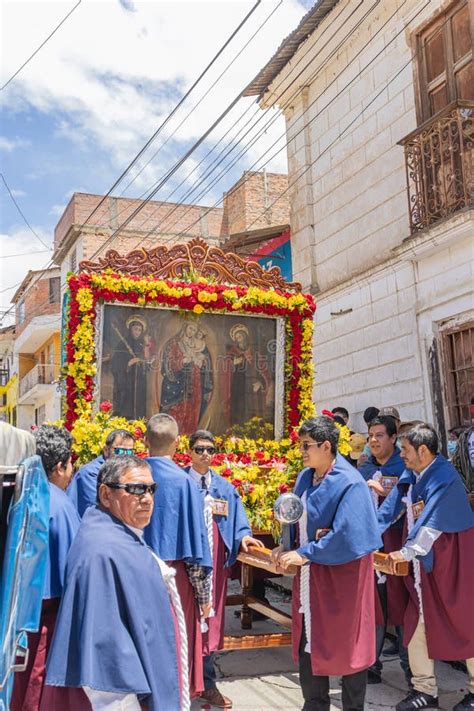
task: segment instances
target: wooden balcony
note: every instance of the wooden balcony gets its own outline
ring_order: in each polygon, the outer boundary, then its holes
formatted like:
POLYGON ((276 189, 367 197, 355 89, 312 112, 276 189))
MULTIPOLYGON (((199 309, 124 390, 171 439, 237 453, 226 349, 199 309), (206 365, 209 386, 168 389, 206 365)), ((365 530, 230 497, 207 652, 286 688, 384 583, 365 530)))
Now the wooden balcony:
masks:
POLYGON ((404 147, 411 234, 416 233, 460 210, 474 206, 474 171, 473 167, 474 153, 473 147, 474 139, 473 119, 474 115, 474 101, 455 101, 420 126, 398 143, 404 147))

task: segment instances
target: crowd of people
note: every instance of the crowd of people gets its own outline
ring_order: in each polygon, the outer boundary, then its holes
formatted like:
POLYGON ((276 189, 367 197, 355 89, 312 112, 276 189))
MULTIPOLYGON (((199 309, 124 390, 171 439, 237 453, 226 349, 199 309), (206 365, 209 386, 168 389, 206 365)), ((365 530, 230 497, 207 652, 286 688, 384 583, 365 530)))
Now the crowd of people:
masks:
MULTIPOLYGON (((217 708, 232 708, 232 700, 223 695, 216 683, 215 653, 223 647, 227 579, 240 551, 263 544, 253 536, 238 490, 211 468, 217 442, 211 432, 199 429, 189 437, 190 466, 183 470, 173 461, 179 439, 178 424, 170 414, 160 413, 148 419, 146 436, 149 457, 135 457, 135 438, 128 430, 114 430, 107 437, 103 453, 72 476, 71 436, 65 429, 43 424, 36 433, 36 448, 48 477, 50 493, 49 551, 39 631, 29 635, 29 658, 26 670, 15 675, 11 711, 52 711, 187 710, 195 697, 217 708)), ((367 412, 368 432, 346 458, 338 452, 338 417, 346 425, 350 416, 344 408, 302 422, 298 434, 303 467, 293 489, 302 501, 304 514, 292 530, 291 550, 276 546, 271 555, 279 573, 296 566, 292 598, 292 645, 306 711, 330 711, 329 676, 342 676, 342 706, 345 711, 363 711, 367 684, 382 681, 382 652, 389 627, 394 631, 393 643, 406 678, 408 694, 397 705, 397 711, 439 707, 434 660, 466 662, 468 690, 452 711, 474 710, 474 619, 471 612, 474 583, 474 517, 464 483, 456 468, 440 453, 438 436, 433 426, 419 421, 404 428, 395 407, 367 412), (373 570, 373 553, 386 552, 390 574, 373 570), (394 575, 402 561, 409 562, 409 575, 394 575)))

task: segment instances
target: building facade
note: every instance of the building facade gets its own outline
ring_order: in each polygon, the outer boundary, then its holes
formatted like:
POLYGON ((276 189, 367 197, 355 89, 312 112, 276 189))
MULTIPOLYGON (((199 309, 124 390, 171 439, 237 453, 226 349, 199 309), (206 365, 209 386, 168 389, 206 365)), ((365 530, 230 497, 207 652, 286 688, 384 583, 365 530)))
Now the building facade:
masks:
POLYGON ((424 419, 435 421, 444 434, 450 427, 471 425, 470 405, 474 392, 473 248, 474 244, 473 151, 474 86, 472 49, 473 3, 463 0, 453 2, 409 0, 377 3, 319 0, 252 83, 247 93, 260 95, 262 108, 278 105, 285 113, 287 136, 294 278, 315 295, 318 306, 315 319, 316 402, 319 407, 347 406, 354 428, 363 428, 362 413, 367 406, 398 406, 403 420, 424 419))
POLYGON ((14 324, 0 329, 0 421, 6 422, 15 426, 17 417, 17 405, 18 377, 14 363, 14 351, 15 329, 14 324))
POLYGON ((61 355, 60 340, 61 318, 60 285, 60 269, 54 268, 39 272, 29 271, 13 298, 16 310, 15 338, 13 348, 13 367, 18 377, 18 388, 16 410, 16 423, 19 428, 28 429, 33 425, 39 425, 46 421, 57 420, 60 416, 60 373, 61 355))

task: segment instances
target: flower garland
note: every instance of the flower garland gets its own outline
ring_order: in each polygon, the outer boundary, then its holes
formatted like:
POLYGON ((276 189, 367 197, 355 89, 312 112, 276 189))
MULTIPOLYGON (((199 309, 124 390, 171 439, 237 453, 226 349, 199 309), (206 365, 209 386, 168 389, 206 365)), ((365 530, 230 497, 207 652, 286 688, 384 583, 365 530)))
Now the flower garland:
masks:
POLYGON ((70 275, 68 280, 71 299, 69 308, 65 374, 66 378, 66 407, 65 426, 71 430, 77 418, 92 416, 94 405, 94 378, 96 374, 95 333, 96 308, 98 302, 117 302, 142 305, 163 305, 199 315, 205 312, 238 312, 286 317, 286 426, 288 431, 315 413, 312 397, 313 383, 312 342, 313 334, 313 315, 316 307, 311 295, 278 290, 215 284, 202 277, 193 282, 165 280, 121 275, 110 271, 100 274, 88 274, 70 275))

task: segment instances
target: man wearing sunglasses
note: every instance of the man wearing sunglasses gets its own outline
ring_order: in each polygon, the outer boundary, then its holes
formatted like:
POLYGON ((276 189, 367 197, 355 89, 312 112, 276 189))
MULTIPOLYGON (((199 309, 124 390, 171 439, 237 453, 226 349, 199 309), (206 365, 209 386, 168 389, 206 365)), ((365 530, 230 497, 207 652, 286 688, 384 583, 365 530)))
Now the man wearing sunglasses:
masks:
POLYGON ((294 531, 294 549, 286 552, 280 547, 274 549, 273 557, 283 571, 293 564, 301 567, 294 581, 292 601, 292 639, 294 660, 299 663, 300 681, 305 702, 304 711, 330 711, 329 676, 342 676, 342 708, 346 711, 363 711, 367 680, 367 669, 375 661, 375 620, 372 552, 380 547, 381 543, 375 511, 367 485, 361 476, 337 451, 339 431, 332 418, 323 416, 306 420, 299 429, 300 446, 304 467, 297 479, 294 492, 302 499, 304 513, 294 531))
POLYGON ((41 711, 117 709, 140 711, 142 701, 149 711, 165 708, 170 711, 188 711, 190 707, 187 666, 187 646, 183 613, 172 570, 144 543, 143 530, 150 520, 153 509, 153 498, 157 487, 147 462, 133 456, 108 458, 98 474, 97 504, 86 511, 68 558, 64 594, 48 664, 44 701, 41 711))
POLYGON ((173 567, 176 572, 176 582, 184 611, 188 641, 188 661, 190 693, 191 697, 198 696, 204 689, 203 676, 201 619, 208 616, 212 562, 208 543, 200 494, 192 481, 173 460, 179 438, 178 426, 175 418, 165 412, 153 416, 148 420, 145 441, 151 454, 146 460, 152 469, 153 479, 158 485, 154 508, 150 523, 145 530, 145 539, 159 557, 173 567))
POLYGON ((186 471, 200 491, 209 544, 212 553, 213 569, 211 588, 212 607, 207 622, 208 630, 203 636, 204 668, 204 680, 205 690, 200 696, 216 708, 232 708, 232 701, 221 693, 216 686, 215 652, 223 647, 228 571, 235 561, 240 548, 247 552, 249 545, 263 547, 262 543, 251 536, 251 530, 243 504, 237 490, 225 479, 211 469, 212 458, 216 451, 215 440, 211 432, 204 430, 198 430, 189 437, 191 465, 186 471))
POLYGON ((89 506, 96 504, 97 478, 98 472, 106 460, 114 456, 129 456, 133 455, 135 447, 135 438, 133 434, 126 430, 122 429, 117 429, 108 434, 102 454, 80 468, 74 477, 67 491, 68 495, 75 506, 81 518, 86 510, 89 506))

